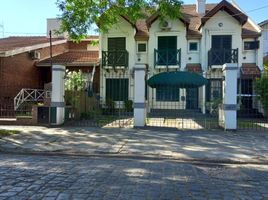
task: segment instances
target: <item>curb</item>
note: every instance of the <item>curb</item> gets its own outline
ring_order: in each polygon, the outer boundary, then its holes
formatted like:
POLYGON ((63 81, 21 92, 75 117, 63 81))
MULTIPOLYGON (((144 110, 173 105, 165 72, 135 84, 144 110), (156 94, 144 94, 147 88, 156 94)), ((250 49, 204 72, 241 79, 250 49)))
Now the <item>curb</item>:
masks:
POLYGON ((261 159, 255 160, 256 159, 250 160, 242 160, 226 159, 222 159, 200 158, 187 158, 175 157, 159 155, 151 155, 133 154, 129 154, 107 153, 96 153, 92 154, 77 152, 50 152, 22 151, 8 151, 0 149, 0 153, 3 154, 21 155, 36 156, 47 156, 56 157, 61 156, 65 157, 82 158, 113 158, 120 159, 143 160, 165 161, 169 161, 181 163, 203 164, 212 165, 251 165, 249 164, 256 165, 268 165, 268 160, 259 160, 261 159))

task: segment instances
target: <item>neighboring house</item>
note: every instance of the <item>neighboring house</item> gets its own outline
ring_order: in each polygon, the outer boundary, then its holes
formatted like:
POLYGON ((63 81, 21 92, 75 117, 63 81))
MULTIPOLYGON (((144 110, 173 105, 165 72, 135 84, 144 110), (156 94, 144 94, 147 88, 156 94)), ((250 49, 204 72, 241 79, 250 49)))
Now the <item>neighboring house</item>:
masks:
MULTIPOLYGON (((0 39, 0 113, 0 117, 14 115, 14 97, 23 89, 44 89, 44 85, 51 82, 50 42, 48 34, 47 36, 15 37, 11 37, 0 39)), ((56 35, 52 34, 52 63, 66 66, 66 69, 71 71, 76 70, 82 70, 85 75, 91 76, 91 73, 94 67, 96 67, 95 71, 93 88, 95 92, 99 92, 99 53, 98 46, 93 46, 91 42, 93 40, 98 40, 98 36, 90 36, 86 39, 78 43, 67 40, 66 35, 56 35)), ((59 27, 58 19, 48 19, 48 30, 52 29, 58 29, 59 27)))
POLYGON ((246 109, 258 108, 255 102, 253 102, 253 80, 260 75, 263 68, 262 43, 262 36, 260 27, 241 11, 238 6, 224 0, 217 4, 206 4, 205 0, 197 0, 197 5, 183 5, 181 9, 182 17, 177 20, 168 20, 164 22, 160 22, 159 17, 157 13, 139 21, 135 24, 130 23, 126 16, 122 16, 121 20, 110 29, 108 33, 101 33, 100 38, 100 49, 102 56, 102 74, 100 83, 101 87, 100 95, 103 102, 111 99, 118 102, 124 101, 128 99, 133 101, 133 67, 137 64, 141 63, 147 65, 148 69, 147 79, 155 74, 167 71, 187 71, 202 74, 210 81, 206 88, 202 87, 198 89, 159 88, 155 89, 147 88, 147 99, 149 103, 149 109, 202 109, 207 101, 212 101, 222 96, 222 83, 223 79, 222 70, 223 63, 237 63, 239 67, 239 92, 242 99, 240 100, 246 109), (112 90, 122 90, 121 98, 117 98, 118 94, 112 95, 108 94, 112 90), (118 80, 118 79, 125 79, 118 88, 118 80), (111 84, 117 88, 111 88, 111 84))
POLYGON ((266 20, 260 23, 259 22, 259 26, 262 28, 263 42, 263 50, 264 56, 268 56, 268 20, 266 20))

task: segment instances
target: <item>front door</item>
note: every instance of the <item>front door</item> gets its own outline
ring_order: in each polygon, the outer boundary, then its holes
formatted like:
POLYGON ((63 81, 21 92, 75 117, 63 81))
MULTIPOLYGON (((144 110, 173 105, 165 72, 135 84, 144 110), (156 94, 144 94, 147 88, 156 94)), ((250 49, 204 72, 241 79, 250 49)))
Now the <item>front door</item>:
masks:
POLYGON ((108 38, 108 64, 110 65, 115 63, 118 66, 124 66, 126 61, 124 55, 125 50, 126 52, 126 38, 124 37, 117 37, 115 38, 108 38))
POLYGON ((213 52, 213 65, 220 65, 231 62, 231 58, 232 40, 232 36, 230 35, 216 35, 212 36, 212 44, 211 48, 213 52))
POLYGON ((161 36, 159 37, 158 38, 158 65, 176 65, 177 63, 177 37, 175 36, 161 36))
POLYGON ((186 91, 186 109, 198 109, 198 88, 187 88, 186 91))

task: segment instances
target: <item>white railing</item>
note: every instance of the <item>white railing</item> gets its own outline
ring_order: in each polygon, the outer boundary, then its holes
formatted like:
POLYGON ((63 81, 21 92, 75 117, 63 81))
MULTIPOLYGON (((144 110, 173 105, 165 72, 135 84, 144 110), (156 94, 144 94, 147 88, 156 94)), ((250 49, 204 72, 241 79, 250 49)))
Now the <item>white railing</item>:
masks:
POLYGON ((14 107, 15 111, 25 102, 39 102, 44 101, 45 98, 49 98, 50 96, 50 91, 47 91, 39 89, 31 89, 23 88, 17 95, 14 99, 14 107))

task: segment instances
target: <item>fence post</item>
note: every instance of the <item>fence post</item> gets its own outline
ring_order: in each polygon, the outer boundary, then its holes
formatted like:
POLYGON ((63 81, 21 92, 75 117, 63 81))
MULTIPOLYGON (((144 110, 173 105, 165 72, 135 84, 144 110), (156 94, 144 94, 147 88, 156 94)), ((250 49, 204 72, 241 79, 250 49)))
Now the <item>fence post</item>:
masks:
POLYGON ((146 65, 142 64, 138 65, 135 65, 134 70, 134 127, 143 127, 145 126, 146 116, 146 112, 145 93, 145 77, 146 65))
POLYGON ((235 63, 229 63, 223 65, 223 74, 224 78, 223 85, 223 103, 220 109, 219 114, 219 124, 226 130, 236 130, 237 128, 237 89, 238 65, 235 63))
POLYGON ((52 68, 52 88, 50 114, 50 124, 53 125, 60 125, 64 123, 65 114, 65 110, 64 93, 64 91, 65 93, 64 86, 65 66, 59 65, 53 65, 52 68))

